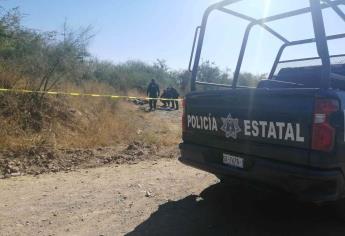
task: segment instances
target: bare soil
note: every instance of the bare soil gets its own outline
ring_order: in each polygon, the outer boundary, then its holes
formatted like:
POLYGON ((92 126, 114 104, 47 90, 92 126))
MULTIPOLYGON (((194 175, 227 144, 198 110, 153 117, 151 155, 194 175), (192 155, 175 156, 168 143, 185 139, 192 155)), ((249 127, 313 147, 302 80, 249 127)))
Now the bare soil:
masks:
POLYGON ((79 170, 67 173, 45 174, 37 176, 24 176, 0 181, 0 223, 1 235, 162 235, 345 235, 345 225, 335 217, 331 208, 298 203, 282 195, 262 192, 234 184, 230 186, 219 184, 217 179, 213 176, 185 166, 181 164, 175 159, 161 159, 156 161, 144 161, 134 165, 111 165, 104 167, 85 170, 79 170))
MULTIPOLYGON (((37 175, 45 173, 54 173, 62 171, 72 171, 77 169, 99 167, 110 163, 121 164, 135 164, 144 160, 153 160, 161 158, 171 158, 177 155, 178 150, 176 148, 181 138, 181 127, 180 123, 181 111, 160 111, 149 113, 145 111, 148 106, 138 106, 128 103, 121 104, 126 105, 127 113, 131 129, 127 130, 123 129, 117 131, 121 137, 121 141, 109 147, 98 147, 90 144, 91 148, 57 148, 52 145, 33 145, 28 148, 6 149, 4 150, 0 149, 0 179, 20 176, 25 175, 37 175), (129 142, 127 136, 134 136, 129 142)), ((83 139, 84 135, 78 135, 77 139, 83 139)), ((113 123, 119 122, 114 119, 113 123)), ((98 135, 93 135, 96 139, 98 135)), ((97 127, 97 124, 92 125, 97 127)))
POLYGON ((176 147, 171 147, 159 148, 155 145, 146 144, 142 142, 132 142, 134 143, 118 145, 114 147, 102 147, 94 149, 56 149, 41 147, 34 147, 28 150, 10 151, 6 151, 0 152, 0 179, 20 176, 29 174, 30 175, 37 175, 45 173, 54 173, 62 171, 73 171, 79 169, 92 168, 106 165, 111 163, 120 164, 136 164, 141 161, 146 160, 153 160, 161 158, 171 158, 177 155, 176 147))
MULTIPOLYGON (((254 189, 234 182, 228 185, 221 184, 214 176, 183 165, 178 162, 178 150, 176 140, 164 140, 169 144, 161 147, 141 141, 106 148, 90 149, 62 149, 56 150, 37 148, 23 152, 0 152, 0 177, 5 179, 0 179, 0 235, 126 235, 130 236, 143 235, 270 235, 308 235, 312 236, 337 235, 345 235, 345 224, 337 218, 332 207, 322 207, 296 202, 284 194, 272 193, 254 189)), ((151 130, 156 136, 145 136, 146 139, 152 138, 157 144, 155 138, 168 139, 170 132, 178 131, 180 113, 158 112, 147 115, 155 121, 140 129, 138 134, 151 130), (169 128, 157 126, 158 122, 169 122, 169 128)))

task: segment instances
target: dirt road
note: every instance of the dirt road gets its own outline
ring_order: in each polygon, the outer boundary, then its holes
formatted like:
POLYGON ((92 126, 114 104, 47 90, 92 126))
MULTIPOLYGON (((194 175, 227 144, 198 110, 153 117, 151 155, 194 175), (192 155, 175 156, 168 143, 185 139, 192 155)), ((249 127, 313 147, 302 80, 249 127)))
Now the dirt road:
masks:
POLYGON ((215 183, 215 179, 207 174, 198 172, 178 164, 176 160, 144 161, 137 165, 114 165, 107 167, 77 171, 77 172, 42 175, 35 177, 29 176, 0 180, 0 223, 1 235, 121 235, 130 232, 143 222, 148 219, 153 212, 157 211, 160 205, 177 201, 182 197, 192 194, 196 194, 211 184, 215 183))
POLYGON ((218 183, 217 179, 210 175, 184 166, 174 159, 163 159, 156 161, 146 161, 133 165, 116 165, 67 173, 47 174, 35 177, 29 176, 0 180, 0 223, 1 235, 161 235, 341 235, 345 235, 345 225, 334 217, 331 209, 301 204, 275 194, 266 194, 243 188, 236 185, 226 187, 218 183))

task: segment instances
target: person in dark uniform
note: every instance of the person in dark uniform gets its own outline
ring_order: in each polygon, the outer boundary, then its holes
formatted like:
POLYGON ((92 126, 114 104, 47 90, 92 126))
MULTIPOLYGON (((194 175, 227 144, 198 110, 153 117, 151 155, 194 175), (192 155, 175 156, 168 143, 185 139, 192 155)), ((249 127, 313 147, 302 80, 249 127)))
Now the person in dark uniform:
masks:
MULTIPOLYGON (((175 88, 171 87, 170 90, 170 95, 172 99, 178 99, 180 95, 179 94, 177 90, 175 88)), ((173 101, 171 101, 172 105, 172 108, 178 110, 179 110, 179 104, 177 100, 173 101)))
POLYGON ((149 99, 149 101, 150 111, 155 110, 156 110, 157 104, 157 99, 160 95, 160 91, 159 86, 155 81, 156 80, 152 79, 150 84, 149 85, 147 89, 147 96, 152 99, 149 99))
POLYGON ((169 106, 168 102, 170 101, 164 99, 168 99, 169 98, 168 95, 168 91, 169 90, 165 89, 162 94, 161 97, 162 100, 160 101, 163 103, 163 107, 165 107, 169 106))
MULTIPOLYGON (((167 90, 167 94, 166 95, 167 99, 172 99, 172 96, 171 87, 168 87, 167 90)), ((167 100, 167 106, 170 107, 170 104, 173 102, 171 100, 167 100)))

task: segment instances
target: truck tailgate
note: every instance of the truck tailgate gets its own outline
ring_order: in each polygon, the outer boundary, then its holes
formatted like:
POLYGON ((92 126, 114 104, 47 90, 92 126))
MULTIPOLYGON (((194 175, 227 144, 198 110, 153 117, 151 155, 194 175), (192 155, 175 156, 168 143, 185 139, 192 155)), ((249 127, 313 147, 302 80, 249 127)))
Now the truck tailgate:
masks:
POLYGON ((276 89, 272 90, 262 89, 237 89, 235 90, 226 90, 191 93, 186 98, 186 112, 184 117, 186 126, 183 135, 184 142, 194 144, 206 146, 241 155, 255 156, 289 163, 305 165, 309 165, 309 154, 311 138, 311 132, 315 98, 318 91, 317 89, 276 89))

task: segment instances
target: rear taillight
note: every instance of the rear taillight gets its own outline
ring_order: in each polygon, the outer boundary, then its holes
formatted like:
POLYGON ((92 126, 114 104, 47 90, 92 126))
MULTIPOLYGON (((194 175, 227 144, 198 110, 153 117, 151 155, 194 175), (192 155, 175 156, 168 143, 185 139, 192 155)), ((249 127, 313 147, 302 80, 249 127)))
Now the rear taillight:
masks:
POLYGON ((334 146, 335 134, 335 129, 331 126, 330 122, 330 115, 335 112, 339 111, 339 103, 337 100, 327 99, 317 99, 315 105, 314 118, 312 136, 312 150, 323 151, 328 152, 332 150, 334 146))
POLYGON ((182 131, 185 132, 187 128, 186 117, 186 101, 184 98, 182 101, 183 110, 182 119, 182 131))

